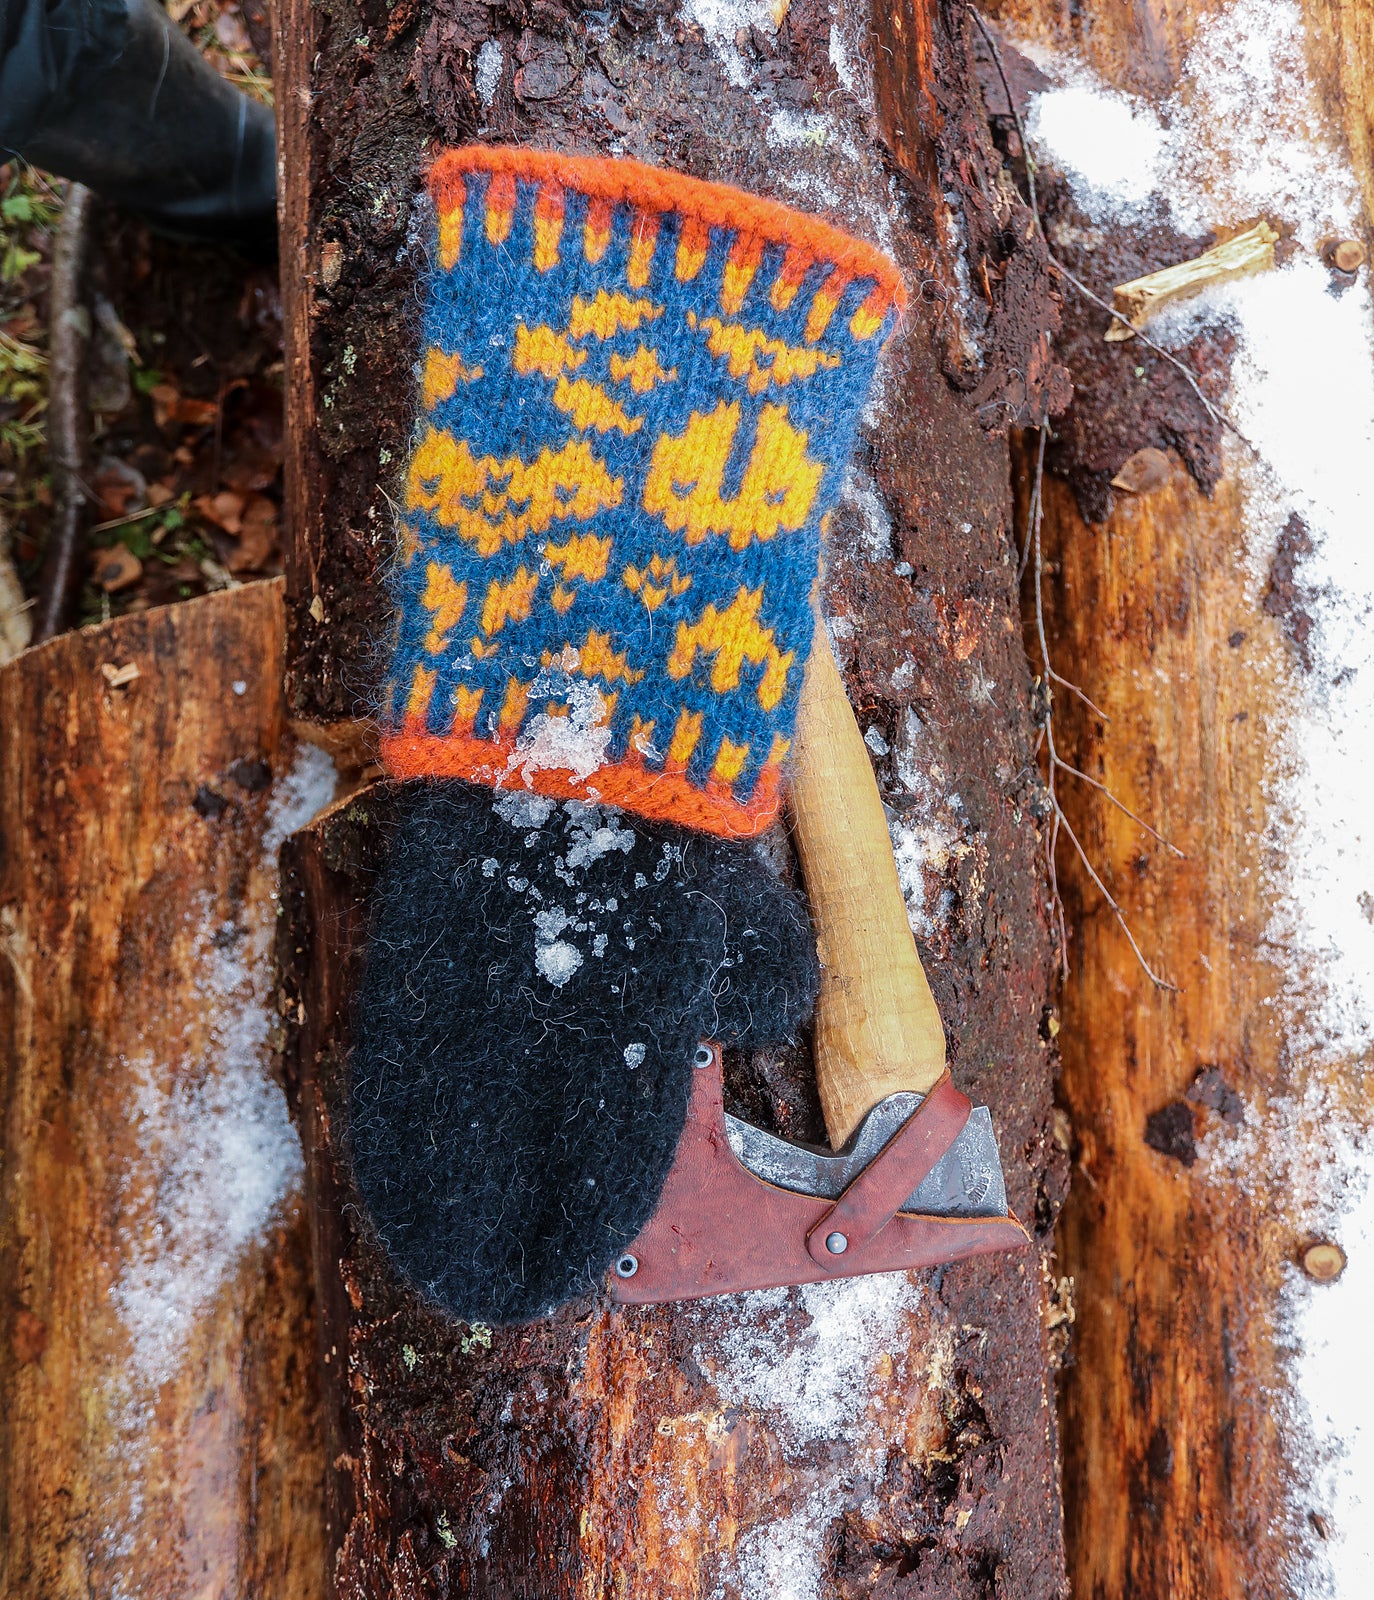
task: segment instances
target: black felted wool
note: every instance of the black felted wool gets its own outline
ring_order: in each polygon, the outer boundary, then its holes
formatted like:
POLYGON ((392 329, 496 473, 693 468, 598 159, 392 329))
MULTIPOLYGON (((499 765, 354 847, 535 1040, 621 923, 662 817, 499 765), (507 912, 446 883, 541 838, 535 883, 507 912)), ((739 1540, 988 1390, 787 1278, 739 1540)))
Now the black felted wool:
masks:
POLYGON ((355 1030, 350 1139, 355 1179, 387 1251, 424 1296, 465 1321, 500 1324, 530 1319, 589 1289, 651 1216, 682 1132, 698 1041, 762 1044, 788 1039, 810 1014, 819 979, 806 908, 748 845, 641 819, 608 807, 436 781, 408 783, 399 793, 399 824, 375 893, 369 950, 355 1030))

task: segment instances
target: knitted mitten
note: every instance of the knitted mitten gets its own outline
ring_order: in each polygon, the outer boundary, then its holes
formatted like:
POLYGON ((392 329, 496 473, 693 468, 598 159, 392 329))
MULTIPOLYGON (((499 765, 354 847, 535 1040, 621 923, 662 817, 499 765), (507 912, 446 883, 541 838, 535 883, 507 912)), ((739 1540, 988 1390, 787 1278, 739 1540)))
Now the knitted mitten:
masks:
POLYGON ((420 404, 395 581, 398 626, 383 708, 385 766, 406 785, 398 835, 379 887, 357 1033, 351 1135, 356 1178, 386 1246, 422 1292, 469 1320, 507 1321, 536 1314, 588 1286, 651 1216, 683 1124, 697 1040, 774 1043, 804 1023, 816 990, 815 958, 804 908, 745 842, 774 823, 810 639, 822 524, 839 493, 859 412, 903 293, 893 265, 875 249, 776 204, 634 164, 474 146, 442 155, 429 176, 437 227, 424 330, 420 404))

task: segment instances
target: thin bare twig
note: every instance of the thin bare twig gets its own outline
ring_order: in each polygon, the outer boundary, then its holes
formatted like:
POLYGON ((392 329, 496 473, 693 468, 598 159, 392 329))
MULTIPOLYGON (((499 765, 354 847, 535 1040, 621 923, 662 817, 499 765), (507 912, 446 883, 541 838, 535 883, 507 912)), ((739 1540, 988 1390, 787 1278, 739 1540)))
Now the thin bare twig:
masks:
POLYGON ((40 643, 69 627, 80 593, 85 555, 91 425, 87 385, 87 355, 91 333, 91 315, 84 298, 96 199, 82 184, 71 183, 55 238, 50 289, 49 394, 47 413, 49 455, 52 467, 54 508, 39 583, 32 642, 40 643))
MULTIPOLYGON (((1155 839, 1182 857, 1183 853, 1125 806, 1108 788, 1060 756, 1056 743, 1051 705, 1047 703, 1042 731, 1047 757, 1047 788, 1052 810, 1052 826, 1046 842, 1047 866, 1060 936, 1061 972, 1067 978, 1067 939, 1062 899, 1058 887, 1056 851, 1061 830, 1068 836, 1089 877, 1122 928, 1142 970, 1156 987, 1169 992, 1178 992, 1177 986, 1156 972, 1144 956, 1121 908, 1092 862, 1063 810, 1057 789, 1058 773, 1064 772, 1087 781, 1155 839)), ((1049 655, 1043 603, 1043 570, 1041 502, 1038 483, 1031 501, 1037 512, 1027 534, 1032 552, 1036 634, 1041 658, 1048 671, 1049 655)), ((1038 478, 1043 464, 1043 451, 1039 457, 1038 478)))
POLYGON ((1067 689, 1083 702, 1089 709, 1105 723, 1110 723, 1112 719, 1077 685, 1060 675, 1052 666, 1046 665, 1046 674, 1047 678, 1067 689))
POLYGON ((1018 585, 1022 580, 1031 550, 1032 529, 1038 522, 1041 515, 1040 500, 1043 484, 1045 450, 1049 431, 1047 421, 1043 420, 1038 426, 1039 438, 1035 476, 1033 481, 1031 502, 1028 511, 1025 543, 1019 558, 1017 574, 1018 585))
POLYGON ((1045 247, 1048 261, 1070 284, 1092 303, 1109 313, 1113 320, 1130 328, 1136 339, 1175 368, 1188 383, 1210 418, 1220 426, 1229 430, 1249 448, 1253 447, 1240 429, 1206 396, 1188 365, 1134 327, 1114 307, 1081 282, 1058 258, 1050 247, 1039 208, 1034 175, 1035 166, 1019 111, 1011 91, 998 44, 976 8, 971 11, 992 55, 1019 138, 1025 163, 1029 206, 1036 231, 1045 247))
MULTIPOLYGON (((1047 868, 1059 935, 1062 974, 1067 977, 1067 932, 1057 873, 1057 849, 1061 830, 1068 836, 1089 877, 1118 921, 1143 971, 1158 988, 1177 993, 1177 986, 1156 973, 1146 960, 1121 909, 1094 866, 1062 808, 1057 791, 1057 778, 1060 771, 1087 782, 1158 842, 1182 858, 1183 853, 1125 805, 1106 786, 1059 755, 1054 734, 1052 702, 1047 700, 1037 755, 1043 743, 1047 753, 1047 787, 1053 816, 1046 842, 1047 868)), ((1018 566, 1018 578, 1023 576, 1029 555, 1034 556, 1035 627, 1046 682, 1057 682, 1083 700, 1095 713, 1109 720, 1081 689, 1064 678, 1051 666, 1044 618, 1042 538, 1044 460, 1049 421, 1043 418, 1038 427, 1039 437, 1025 543, 1018 566)), ((971 12, 992 56, 1018 135, 1025 162, 1029 209, 1050 264, 1087 297, 1124 323, 1124 319, 1062 266, 1050 248, 1039 209, 1034 173, 1035 164, 997 42, 976 8, 971 12)), ((1181 371, 1210 416, 1244 440, 1243 434, 1210 402, 1185 364, 1134 329, 1137 338, 1181 371)))
MULTIPOLYGON (((1134 338, 1171 365, 1184 377, 1208 415, 1219 426, 1230 431, 1249 448, 1254 448, 1236 424, 1206 396, 1188 365, 1159 344, 1153 341, 1139 329, 1132 328, 1134 338)), ((1113 306, 1085 285, 1049 250, 1047 245, 1047 254, 1051 264, 1075 289, 1091 302, 1111 315, 1114 321, 1128 327, 1133 326, 1113 306)))
POLYGON ((977 8, 972 8, 972 15, 988 47, 997 70, 1018 135, 1026 168, 1029 203, 1037 230, 1044 240, 1044 233, 1040 217, 1034 174, 1034 162, 1016 102, 1009 85, 999 46, 977 8))
POLYGON ((1056 763, 1060 770, 1085 782, 1097 789, 1127 817, 1166 849, 1180 859, 1187 859, 1186 854, 1128 807, 1103 783, 1060 757, 1056 756, 1056 763))

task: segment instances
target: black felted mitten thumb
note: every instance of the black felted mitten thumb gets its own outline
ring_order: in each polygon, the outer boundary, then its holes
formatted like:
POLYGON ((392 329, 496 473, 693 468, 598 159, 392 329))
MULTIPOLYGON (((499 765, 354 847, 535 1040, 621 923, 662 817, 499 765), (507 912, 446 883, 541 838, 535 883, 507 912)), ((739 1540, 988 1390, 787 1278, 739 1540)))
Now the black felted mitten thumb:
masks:
POLYGON ((749 846, 595 805, 517 792, 501 796, 451 780, 408 783, 398 796, 399 824, 377 889, 353 1065, 351 1147, 356 1181, 390 1255, 425 1296, 468 1322, 508 1323, 537 1315, 591 1286, 651 1216, 684 1124, 695 1050, 702 1039, 758 1045, 790 1037, 814 1003, 818 971, 805 908, 749 846))

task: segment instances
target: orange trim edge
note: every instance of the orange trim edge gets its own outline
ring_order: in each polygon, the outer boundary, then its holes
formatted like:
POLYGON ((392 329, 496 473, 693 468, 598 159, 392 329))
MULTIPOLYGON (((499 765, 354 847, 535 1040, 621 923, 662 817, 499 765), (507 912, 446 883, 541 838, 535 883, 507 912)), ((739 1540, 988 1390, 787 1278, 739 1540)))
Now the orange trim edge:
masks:
POLYGON ((901 311, 907 306, 907 289, 895 264, 880 249, 806 213, 733 187, 666 171, 626 158, 576 156, 519 147, 474 144, 441 152, 429 170, 428 187, 437 208, 444 213, 463 201, 463 174, 483 172, 557 184, 593 198, 628 203, 653 212, 677 211, 713 226, 746 230, 770 242, 797 247, 857 277, 874 279, 901 311))
POLYGON ((775 822, 781 806, 781 770, 775 763, 762 768, 749 802, 736 801, 728 787, 714 779, 701 786, 680 772, 649 769, 641 760, 629 760, 600 767, 585 778, 568 769, 521 770, 513 742, 485 740, 469 734, 453 733, 443 736, 414 732, 401 732, 383 737, 380 756, 388 774, 397 779, 456 778, 494 788, 525 789, 559 800, 572 799, 604 803, 650 818, 729 838, 755 838, 775 822))

